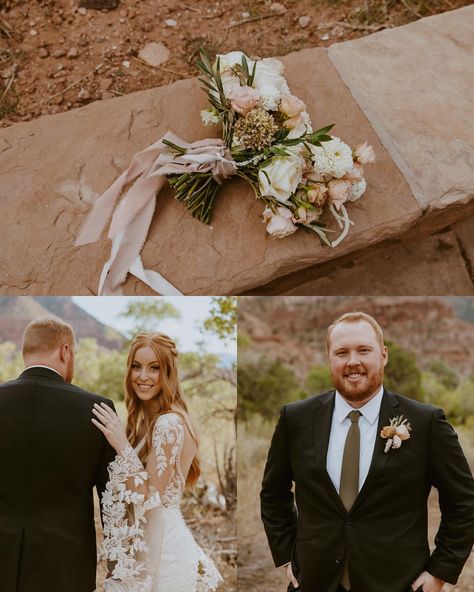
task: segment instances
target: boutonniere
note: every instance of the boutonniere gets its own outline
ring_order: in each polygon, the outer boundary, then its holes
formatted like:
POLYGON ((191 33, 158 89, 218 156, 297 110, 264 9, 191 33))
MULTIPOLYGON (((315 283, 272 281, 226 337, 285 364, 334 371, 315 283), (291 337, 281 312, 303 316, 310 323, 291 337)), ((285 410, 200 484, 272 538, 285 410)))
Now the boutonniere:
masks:
POLYGON ((401 415, 390 419, 390 425, 383 427, 380 435, 383 439, 387 439, 387 441, 384 452, 387 453, 390 448, 396 449, 400 448, 402 441, 409 439, 412 428, 408 420, 401 415))

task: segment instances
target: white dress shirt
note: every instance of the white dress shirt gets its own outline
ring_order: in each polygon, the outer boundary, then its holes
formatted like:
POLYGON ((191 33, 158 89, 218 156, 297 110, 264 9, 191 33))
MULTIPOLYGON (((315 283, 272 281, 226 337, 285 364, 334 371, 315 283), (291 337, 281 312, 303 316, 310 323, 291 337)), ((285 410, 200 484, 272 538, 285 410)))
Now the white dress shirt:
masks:
MULTIPOLYGON (((335 400, 335 405, 332 420, 330 436, 326 462, 327 470, 337 492, 339 493, 344 448, 346 439, 351 423, 348 414, 355 409, 336 391, 335 400)), ((362 415, 359 417, 360 439, 359 489, 360 491, 368 474, 374 450, 377 434, 378 422, 383 393, 383 385, 375 396, 363 406, 358 409, 362 415)))
POLYGON ((55 369, 45 365, 37 364, 33 364, 33 365, 26 367, 25 370, 32 368, 38 367, 41 368, 47 368, 45 369, 51 370, 55 372, 60 376, 62 377, 62 375, 56 370, 55 369))

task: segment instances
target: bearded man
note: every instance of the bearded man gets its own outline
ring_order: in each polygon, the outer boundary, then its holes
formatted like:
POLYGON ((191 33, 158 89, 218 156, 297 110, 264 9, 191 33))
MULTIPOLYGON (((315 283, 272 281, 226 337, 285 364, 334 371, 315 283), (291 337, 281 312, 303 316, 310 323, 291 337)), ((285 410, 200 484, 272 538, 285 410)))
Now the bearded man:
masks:
POLYGON ((387 390, 383 386, 384 369, 389 358, 382 331, 375 319, 365 313, 353 312, 338 318, 327 330, 327 350, 334 390, 284 406, 272 440, 264 473, 261 495, 262 518, 275 565, 285 568, 289 582, 288 591, 298 588, 304 592, 410 592, 414 590, 440 592, 446 582, 455 584, 471 551, 474 540, 474 480, 456 434, 441 410, 387 390), (427 542, 427 500, 432 486, 438 489, 441 520, 432 553, 427 542))

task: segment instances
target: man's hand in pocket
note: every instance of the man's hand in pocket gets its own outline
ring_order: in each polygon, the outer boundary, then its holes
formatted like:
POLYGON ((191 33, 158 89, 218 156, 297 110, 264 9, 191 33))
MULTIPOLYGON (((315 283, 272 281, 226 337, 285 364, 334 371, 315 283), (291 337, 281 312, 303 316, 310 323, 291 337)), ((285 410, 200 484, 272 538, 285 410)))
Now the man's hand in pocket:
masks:
POLYGON ((288 563, 284 568, 286 571, 287 578, 290 583, 295 587, 293 588, 299 588, 299 586, 298 582, 295 577, 292 570, 291 563, 288 563))
POLYGON ((418 577, 412 585, 412 588, 414 591, 419 590, 423 590, 423 592, 441 592, 445 582, 433 576, 425 571, 418 577))

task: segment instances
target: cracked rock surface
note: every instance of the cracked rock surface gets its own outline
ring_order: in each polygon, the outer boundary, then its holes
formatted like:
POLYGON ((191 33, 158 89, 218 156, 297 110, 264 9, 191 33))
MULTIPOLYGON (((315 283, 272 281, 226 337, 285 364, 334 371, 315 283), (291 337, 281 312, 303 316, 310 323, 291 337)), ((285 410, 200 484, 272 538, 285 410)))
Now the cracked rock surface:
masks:
MULTIPOLYGON (((5 247, 1 255, 1 293, 6 294, 90 294, 96 292, 101 268, 110 252, 110 243, 105 236, 96 244, 75 248, 74 239, 92 203, 128 164, 132 155, 155 141, 169 130, 190 141, 205 138, 211 129, 202 126, 198 112, 206 106, 206 98, 195 79, 94 104, 67 113, 44 117, 33 122, 15 125, 2 131, 0 185, 6 214, 1 222, 5 247)), ((350 206, 350 214, 355 224, 348 239, 335 250, 322 246, 317 238, 300 232, 285 240, 275 240, 268 236, 261 221, 263 204, 255 200, 252 189, 239 179, 228 180, 219 197, 211 226, 207 226, 192 218, 173 197, 169 187, 160 193, 154 218, 142 255, 145 266, 159 271, 174 285, 186 294, 221 294, 238 293, 267 282, 276 277, 363 247, 397 233, 414 223, 420 215, 420 210, 405 181, 338 75, 323 49, 301 51, 285 57, 286 73, 292 92, 306 101, 315 128, 336 121, 334 133, 352 144, 367 140, 374 146, 379 161, 367 169, 368 190, 363 200, 350 206)), ((129 277, 124 290, 131 294, 146 294, 151 292, 136 279, 129 277)))
POLYGON ((474 118, 467 115, 472 112, 472 77, 467 74, 472 68, 472 39, 474 35, 474 6, 467 7, 420 20, 405 26, 380 32, 361 39, 334 45, 329 50, 329 56, 406 178, 421 208, 425 211, 442 210, 455 204, 468 205, 473 199, 474 175, 474 118))

